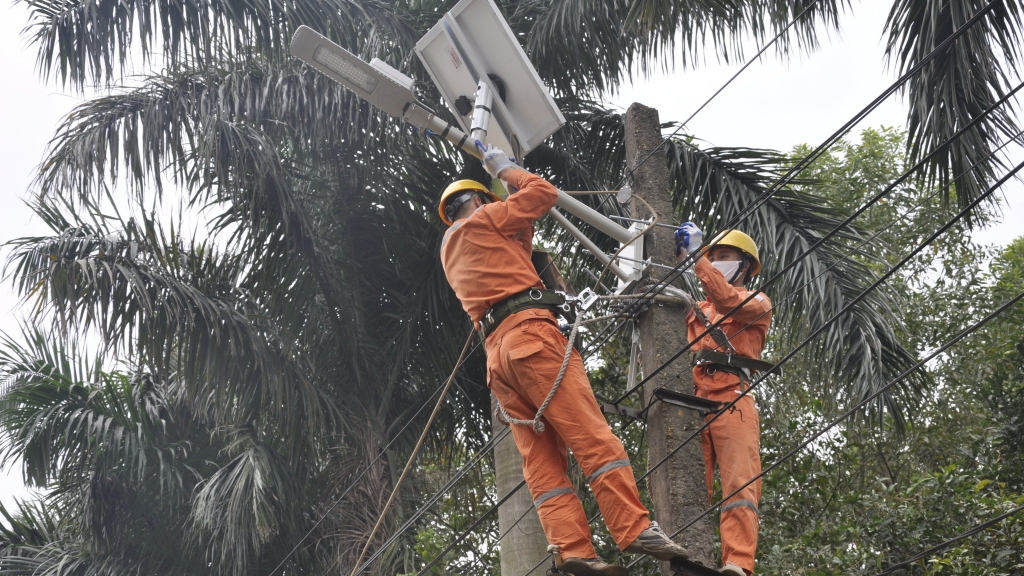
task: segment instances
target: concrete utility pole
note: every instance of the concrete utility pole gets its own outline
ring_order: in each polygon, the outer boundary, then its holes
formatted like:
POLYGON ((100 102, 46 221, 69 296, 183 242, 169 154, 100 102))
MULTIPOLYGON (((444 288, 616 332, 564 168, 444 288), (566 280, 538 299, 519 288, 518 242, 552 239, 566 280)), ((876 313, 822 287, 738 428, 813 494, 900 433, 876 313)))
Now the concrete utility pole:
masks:
MULTIPOLYGON (((529 491, 525 486, 498 508, 499 526, 500 533, 509 532, 500 542, 501 574, 507 576, 522 576, 531 570, 547 556, 547 542, 529 491), (522 515, 523 519, 513 529, 509 530, 522 515)), ((523 480, 522 457, 510 434, 494 447, 495 477, 498 499, 502 498, 518 486, 523 480)), ((496 402, 492 393, 492 438, 506 430, 506 425, 499 420, 496 414, 496 402)), ((546 573, 546 568, 541 568, 538 573, 546 573)))
MULTIPOLYGON (((648 479, 657 521, 669 535, 706 508, 707 502, 703 455, 700 442, 695 439, 654 472, 648 479)), ((662 144, 658 110, 634 103, 627 110, 625 120, 626 165, 633 173, 629 182, 634 194, 648 202, 664 223, 672 221, 673 213, 669 190, 668 170, 662 152, 658 150, 640 166, 641 160, 662 144)), ((686 310, 676 307, 653 304, 639 319, 642 372, 648 375, 687 343, 686 310)), ((698 412, 656 401, 647 414, 648 461, 652 465, 661 459, 699 428, 701 421, 698 412)), ((688 549, 691 559, 712 567, 716 566, 714 528, 711 518, 707 516, 676 539, 688 549)), ((672 369, 663 371, 643 388, 644 405, 650 404, 654 390, 663 386, 680 392, 693 393, 692 373, 685 369, 687 358, 681 358, 672 369), (682 370, 682 378, 674 378, 682 370)), ((645 236, 646 255, 655 264, 675 265, 675 243, 672 229, 656 227, 645 236)), ((642 203, 633 203, 634 217, 647 218, 649 214, 643 213, 642 203)), ((667 576, 671 574, 667 563, 662 563, 662 575, 667 576)), ((655 279, 664 272, 652 266, 655 279)))

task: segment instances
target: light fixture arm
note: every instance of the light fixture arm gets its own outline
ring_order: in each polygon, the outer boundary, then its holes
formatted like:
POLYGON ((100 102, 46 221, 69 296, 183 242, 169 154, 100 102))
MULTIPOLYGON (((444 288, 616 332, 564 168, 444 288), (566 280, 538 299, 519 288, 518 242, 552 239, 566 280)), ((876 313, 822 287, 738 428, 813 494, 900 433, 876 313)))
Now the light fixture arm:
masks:
MULTIPOLYGON (((390 115, 401 118, 420 131, 438 135, 475 157, 480 158, 482 154, 475 144, 476 137, 471 137, 461 130, 438 117, 415 98, 412 79, 377 59, 368 64, 335 43, 306 26, 300 26, 293 37, 291 45, 292 54, 351 90, 366 101, 390 115)), ((630 231, 602 214, 564 192, 559 190, 558 206, 621 243, 633 240, 630 231)), ((550 214, 553 218, 618 277, 626 281, 630 276, 619 267, 577 228, 553 207, 550 214)), ((485 137, 493 98, 493 91, 486 80, 482 79, 478 83, 473 120, 473 134, 485 137)))

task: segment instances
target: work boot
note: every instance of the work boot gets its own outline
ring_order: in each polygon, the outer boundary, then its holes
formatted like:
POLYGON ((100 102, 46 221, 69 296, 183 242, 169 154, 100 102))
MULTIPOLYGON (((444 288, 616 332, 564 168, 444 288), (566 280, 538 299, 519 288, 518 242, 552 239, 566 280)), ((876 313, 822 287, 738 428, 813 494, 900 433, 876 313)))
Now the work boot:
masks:
POLYGON ((688 559, 688 552, 680 545, 672 541, 656 522, 652 521, 649 527, 640 533, 636 540, 627 546, 624 550, 625 552, 646 554, 659 560, 668 561, 678 557, 684 559, 688 559))
POLYGON ((629 570, 624 566, 608 564, 599 558, 569 558, 562 561, 561 570, 574 576, 628 576, 629 570))
POLYGON ((720 570, 721 573, 730 576, 746 576, 745 570, 741 567, 735 564, 731 563, 726 563, 720 570))

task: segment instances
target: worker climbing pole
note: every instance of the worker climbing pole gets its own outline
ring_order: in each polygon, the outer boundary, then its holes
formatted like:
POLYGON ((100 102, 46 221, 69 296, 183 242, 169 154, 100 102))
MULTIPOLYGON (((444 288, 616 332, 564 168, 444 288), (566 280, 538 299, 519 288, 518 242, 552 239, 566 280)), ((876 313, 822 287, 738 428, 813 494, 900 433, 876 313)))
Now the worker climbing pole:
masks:
POLYGON ((508 182, 515 192, 505 201, 495 202, 488 189, 465 181, 443 192, 438 212, 449 227, 442 242, 441 259, 447 278, 469 316, 486 337, 488 383, 511 424, 513 437, 523 457, 525 478, 549 543, 555 547, 556 567, 575 576, 626 576, 628 569, 604 562, 595 552, 586 516, 567 474, 567 449, 571 449, 595 495, 616 544, 624 551, 651 555, 664 561, 687 554, 667 537, 640 502, 630 462, 620 440, 610 430, 590 386, 581 358, 560 330, 554 311, 565 302, 562 296, 546 289, 531 261, 534 221, 555 205, 559 193, 549 182, 516 166, 503 151, 480 143, 484 166, 491 176, 508 182))
MULTIPOLYGON (((760 360, 772 316, 771 302, 765 295, 749 293, 744 287, 761 269, 759 252, 753 239, 739 230, 727 230, 716 236, 703 256, 697 259, 694 270, 708 298, 696 304, 688 320, 687 339, 693 343, 694 359, 693 376, 697 397, 724 404, 734 401, 739 394, 749 389, 755 371, 775 371, 774 365, 760 360), (718 327, 713 323, 729 313, 731 317, 718 327)), ((760 480, 749 483, 761 473, 759 448, 760 420, 753 396, 747 393, 733 406, 717 415, 706 415, 707 427, 701 432, 701 443, 704 455, 708 502, 713 502, 715 469, 719 470, 722 494, 734 494, 722 506, 720 525, 722 557, 722 573, 732 576, 746 576, 753 572, 759 525, 760 480)), ((696 226, 684 225, 676 235, 685 237, 700 233, 696 226)), ((682 261, 693 247, 687 242, 679 241, 678 258, 682 261)))

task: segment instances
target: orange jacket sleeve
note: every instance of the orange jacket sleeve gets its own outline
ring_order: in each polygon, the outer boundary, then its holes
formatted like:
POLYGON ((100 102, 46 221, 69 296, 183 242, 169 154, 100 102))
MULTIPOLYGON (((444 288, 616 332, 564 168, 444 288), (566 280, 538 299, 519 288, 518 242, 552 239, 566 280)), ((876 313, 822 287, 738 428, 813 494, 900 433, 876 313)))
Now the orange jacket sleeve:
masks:
POLYGON ((508 183, 520 189, 517 193, 510 195, 505 202, 488 205, 486 212, 493 225, 500 234, 507 235, 515 234, 548 212, 555 204, 558 198, 558 190, 543 178, 523 170, 511 170, 508 183))
MULTIPOLYGON (((697 260, 694 270, 701 282, 708 299, 721 314, 728 314, 736 308, 747 298, 748 294, 746 290, 738 289, 727 282, 722 273, 713 266, 710 261, 702 257, 697 260)), ((745 303, 738 309, 729 316, 739 322, 750 324, 769 314, 771 310, 768 298, 755 296, 745 303)))

